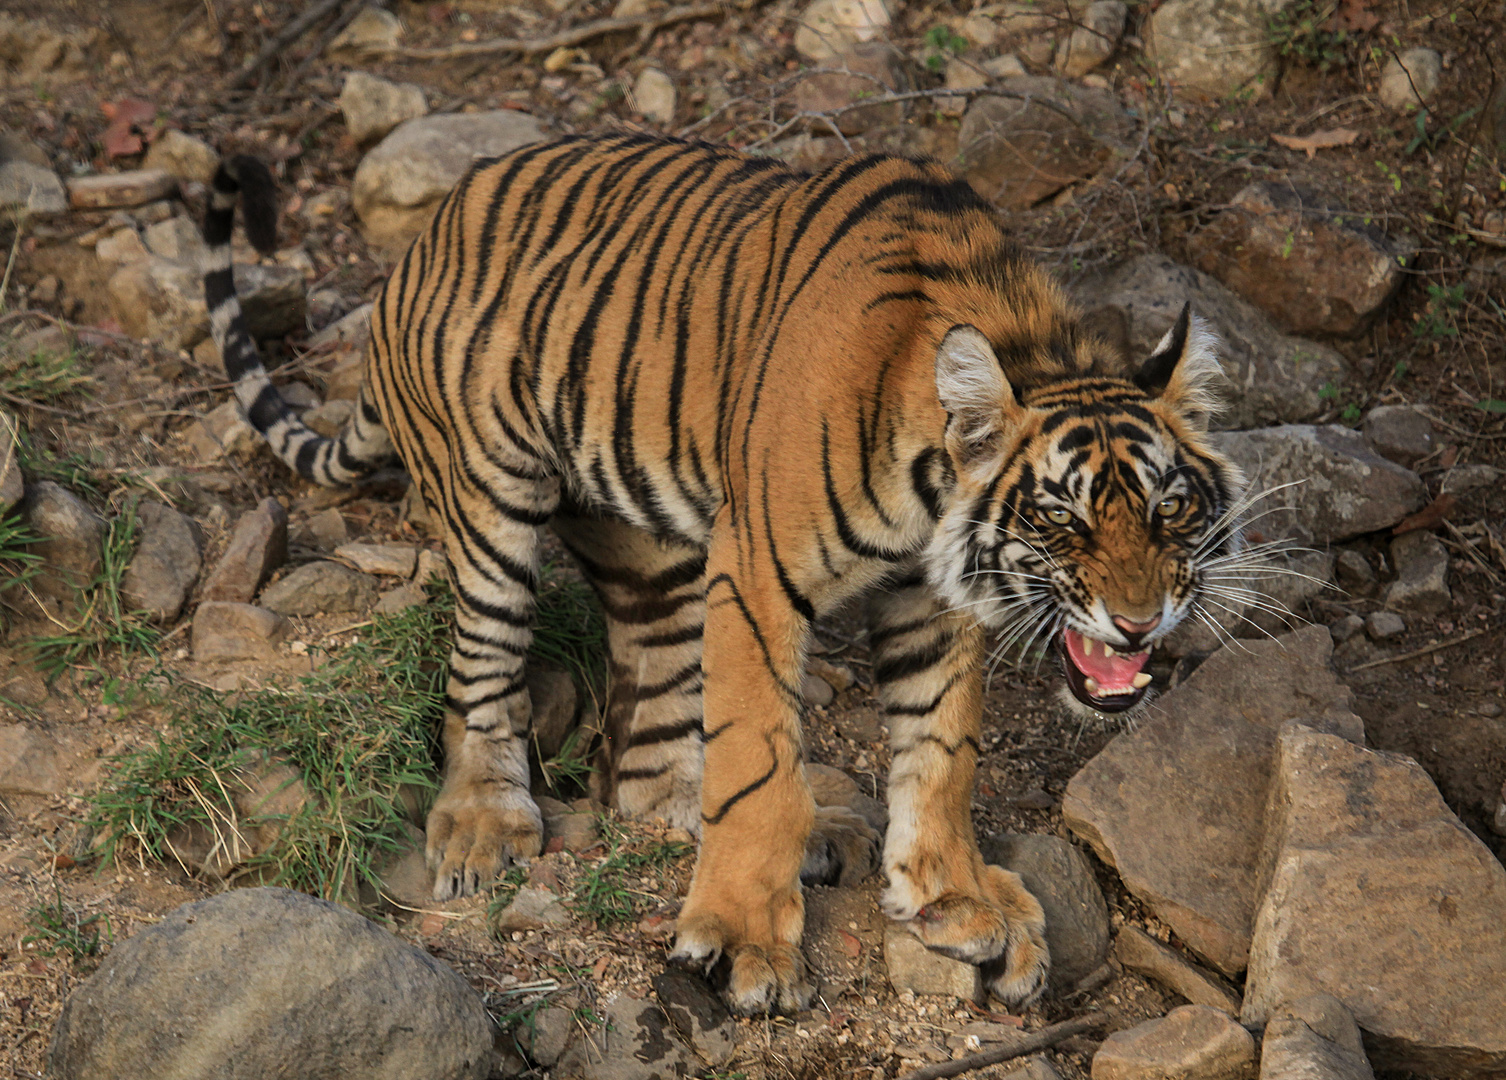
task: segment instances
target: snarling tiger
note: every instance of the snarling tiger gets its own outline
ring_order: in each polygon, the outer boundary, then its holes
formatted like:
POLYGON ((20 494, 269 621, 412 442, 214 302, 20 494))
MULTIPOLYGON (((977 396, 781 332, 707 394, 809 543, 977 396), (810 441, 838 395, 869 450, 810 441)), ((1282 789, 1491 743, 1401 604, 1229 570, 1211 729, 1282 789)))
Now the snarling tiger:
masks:
POLYGON ((933 949, 976 965, 1003 1003, 1023 1006, 1041 994, 1049 961, 1041 906, 1014 874, 982 861, 970 819, 986 633, 1001 626, 1013 642, 1058 640, 1074 699, 1093 711, 1125 710, 1146 694, 1148 650, 1198 602, 1201 564, 1238 544, 1231 516, 1242 478, 1204 439, 1218 368, 1213 339, 1185 312, 1153 354, 1134 365, 1086 330, 1060 287, 1009 243, 997 212, 939 164, 896 157, 856 157, 811 175, 729 149, 627 133, 543 142, 476 164, 447 197, 375 299, 363 386, 352 421, 332 440, 307 429, 270 382, 241 318, 229 268, 233 208, 241 191, 253 243, 273 243, 271 175, 251 158, 228 160, 215 179, 204 231, 213 255, 205 277, 215 339, 248 417, 286 464, 317 484, 346 485, 396 453, 442 532, 458 604, 447 696, 444 784, 426 823, 437 899, 469 893, 541 848, 541 816, 531 797, 526 747, 531 707, 523 675, 537 580, 537 527, 551 523, 599 594, 608 619, 611 681, 598 791, 618 811, 696 831, 701 849, 672 956, 716 975, 740 1014, 803 1008, 811 996, 801 952, 804 880, 846 880, 871 870, 879 837, 849 809, 815 806, 803 767, 801 676, 813 620, 866 591, 874 677, 892 735, 883 909, 933 949))

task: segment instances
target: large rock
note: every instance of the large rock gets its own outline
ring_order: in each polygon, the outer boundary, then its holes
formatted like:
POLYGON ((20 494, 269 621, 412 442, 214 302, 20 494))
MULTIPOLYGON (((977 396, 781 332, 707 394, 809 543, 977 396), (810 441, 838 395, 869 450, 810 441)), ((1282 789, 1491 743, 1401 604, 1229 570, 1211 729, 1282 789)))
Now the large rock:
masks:
POLYGON ((1405 51, 1398 56, 1393 54, 1382 72, 1379 96, 1383 105, 1397 113, 1420 109, 1436 90, 1441 77, 1442 59, 1438 52, 1430 48, 1416 47, 1405 51))
POLYGON ((1383 405, 1371 409, 1364 417, 1362 431, 1367 441, 1380 456, 1409 468, 1425 457, 1429 457, 1437 448, 1432 421, 1420 408, 1408 405, 1383 405))
POLYGON ((1057 996, 1071 991, 1076 984, 1103 964, 1109 949, 1109 923, 1107 907, 1087 857, 1072 844, 1055 836, 1005 833, 989 838, 979 845, 986 861, 1019 873, 1027 888, 1041 903, 1046 919, 1046 936, 1051 958, 1050 989, 1057 996))
POLYGON ((1094 0, 1082 14, 1081 20, 1064 44, 1058 47, 1054 62, 1056 69, 1069 78, 1078 78, 1100 65, 1114 53, 1123 32, 1128 11, 1127 6, 1118 0, 1094 0))
POLYGON ((178 908, 117 946, 66 1002, 49 1051, 49 1076, 57 1080, 123 1080, 144 1077, 215 1077, 231 1080, 294 1075, 310 1080, 434 1078, 480 1080, 489 1074, 494 1026, 480 997, 451 969, 367 920, 341 907, 284 889, 240 889, 178 908))
POLYGON ((1134 1027, 1109 1034, 1093 1057, 1091 1069, 1092 1080, 1255 1080, 1257 1063, 1256 1045, 1250 1034, 1225 1012, 1197 1005, 1187 1005, 1171 1010, 1165 1017, 1149 1020, 1134 1027))
MULTIPOLYGON (((122 265, 110 278, 107 287, 110 307, 125 333, 175 349, 191 349, 210 334, 201 270, 168 259, 154 257, 122 265)), ((304 276, 295 268, 278 265, 236 265, 232 273, 249 333, 258 338, 277 338, 302 327, 305 310, 304 276)))
POLYGON ((176 510, 156 502, 143 502, 138 509, 138 519, 141 524, 140 539, 121 582, 122 596, 132 608, 146 612, 157 621, 170 621, 178 617, 201 571, 203 539, 197 524, 176 510))
POLYGON ((1188 302, 1194 314, 1206 320, 1222 342, 1220 356, 1230 384, 1223 389, 1227 408, 1215 420, 1216 426, 1236 429, 1309 419, 1330 406, 1325 394, 1345 380, 1347 368, 1342 356, 1328 347, 1281 333, 1260 311, 1208 275, 1155 253, 1134 258, 1107 273, 1084 280, 1074 290, 1081 305, 1123 328, 1125 344, 1137 360, 1148 357, 1188 302))
POLYGON ((210 184, 220 161, 219 153, 203 141, 175 129, 168 129, 156 136, 142 162, 144 169, 165 171, 181 180, 210 184))
POLYGON ((1350 710, 1350 692, 1330 670, 1331 639, 1325 627, 1311 626, 1275 640, 1243 642, 1216 652, 1184 682, 1158 700, 1136 730, 1119 735, 1069 782, 1062 808, 1064 820, 1183 941, 1220 971, 1232 975, 1246 967, 1252 920, 1259 898, 1256 862, 1277 734, 1285 721, 1298 717, 1360 741, 1363 724, 1350 710))
POLYGON ((930 950, 903 925, 890 922, 884 926, 884 956, 889 980, 896 992, 910 991, 915 994, 947 996, 980 1003, 986 998, 979 968, 930 950))
POLYGON ((190 633, 193 656, 200 661, 223 661, 269 659, 279 655, 278 646, 291 634, 291 623, 279 614, 250 604, 224 601, 211 601, 198 604, 190 633))
POLYGON ((1331 995, 1321 993, 1308 996, 1277 1009, 1267 1023, 1262 1040, 1259 1080, 1374 1080, 1374 1075, 1363 1048, 1361 1034, 1352 1016, 1342 1002, 1331 995))
POLYGON ((958 151, 953 167, 985 198, 1006 209, 1023 209, 1046 199, 1068 185, 1094 175, 1111 160, 1126 138, 1131 125, 1118 100, 1108 91, 1087 88, 1048 77, 1024 76, 1002 80, 1000 88, 1028 99, 982 95, 967 109, 958 137, 958 151))
POLYGON ((1285 184, 1258 181, 1235 193, 1228 208, 1188 242, 1194 263, 1262 310, 1287 333, 1355 336, 1364 333, 1404 280, 1401 262, 1409 260, 1412 249, 1394 248, 1378 230, 1362 225, 1361 216, 1328 206, 1316 195, 1285 184))
POLYGON ((1406 614, 1441 615, 1452 606, 1452 597, 1447 584, 1449 557, 1447 550, 1437 536, 1422 530, 1414 530, 1395 537, 1390 546, 1392 561, 1398 577, 1386 590, 1385 600, 1388 607, 1406 614))
POLYGON ((1275 73, 1279 60, 1277 39, 1270 26, 1274 15, 1291 6, 1293 0, 1166 0, 1147 20, 1145 34, 1147 49, 1161 78, 1220 99, 1258 80, 1265 81, 1275 73))
POLYGON ((498 156, 544 137, 535 118, 509 109, 482 113, 427 116, 407 121, 396 128, 361 161, 354 178, 352 200, 368 242, 390 257, 397 258, 428 222, 438 204, 477 158, 498 156))
POLYGON ((834 61, 853 44, 872 41, 882 36, 891 23, 891 10, 897 5, 891 0, 813 0, 800 15, 795 30, 793 43, 797 51, 807 60, 824 65, 834 61))
POLYGON ((1251 431, 1227 432, 1214 435, 1214 444, 1244 470, 1253 490, 1273 492, 1252 506, 1253 527, 1263 535, 1318 544, 1334 543, 1390 527, 1421 506, 1427 493, 1418 475, 1375 454, 1358 432, 1336 425, 1315 426, 1294 424, 1251 431))
POLYGON ((287 558, 287 511, 275 499, 267 498, 237 521, 227 548, 206 582, 202 594, 202 600, 249 603, 273 571, 287 558))
POLYGON ((23 515, 33 533, 43 539, 30 550, 41 557, 41 572, 33 580, 32 587, 45 595, 64 601, 72 600, 77 591, 92 584, 102 565, 102 546, 106 529, 104 521, 84 502, 65 488, 51 481, 40 481, 29 486, 21 506, 23 515))
POLYGON ((299 567, 267 588, 261 598, 262 606, 281 615, 304 615, 364 611, 376 601, 378 587, 374 578, 334 562, 318 561, 299 567))
POLYGON ((359 71, 348 73, 338 101, 348 131, 357 145, 364 145, 381 138, 403 122, 427 115, 428 107, 423 88, 409 83, 399 84, 359 71))
POLYGON ((1506 1069, 1506 869, 1450 811, 1425 771, 1409 758, 1369 750, 1334 736, 1293 723, 1282 731, 1266 818, 1267 841, 1259 862, 1267 886, 1255 922, 1242 1019, 1251 1024, 1267 1023, 1282 1003, 1324 991, 1344 1002, 1366 1034, 1371 1059, 1379 1067, 1455 1078, 1500 1076, 1506 1069))

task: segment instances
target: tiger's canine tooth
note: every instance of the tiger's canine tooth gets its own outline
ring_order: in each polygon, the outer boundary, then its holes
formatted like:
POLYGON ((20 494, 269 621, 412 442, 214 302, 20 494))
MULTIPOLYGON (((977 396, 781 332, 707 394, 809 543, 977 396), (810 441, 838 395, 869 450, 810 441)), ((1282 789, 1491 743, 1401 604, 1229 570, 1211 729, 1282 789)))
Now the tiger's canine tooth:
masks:
POLYGON ((1148 674, 1144 672, 1139 672, 1132 679, 1132 684, 1136 689, 1140 689, 1150 684, 1152 677, 1148 674))
POLYGON ((1096 680, 1090 676, 1084 678, 1084 687, 1088 694, 1095 697, 1100 696, 1100 687, 1096 680))
POLYGON ((1103 644, 1106 656, 1111 657, 1116 657, 1120 655, 1106 640, 1103 644))

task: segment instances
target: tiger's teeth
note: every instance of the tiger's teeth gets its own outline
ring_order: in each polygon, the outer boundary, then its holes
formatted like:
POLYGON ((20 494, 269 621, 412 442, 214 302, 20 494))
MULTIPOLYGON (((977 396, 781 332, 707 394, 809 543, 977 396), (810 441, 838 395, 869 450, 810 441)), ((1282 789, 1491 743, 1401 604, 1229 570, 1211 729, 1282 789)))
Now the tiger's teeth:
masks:
POLYGON ((1101 696, 1099 684, 1092 676, 1085 677, 1084 684, 1085 689, 1088 694, 1095 697, 1101 696))
POLYGON ((1104 641, 1104 648, 1106 656, 1111 657, 1116 657, 1120 655, 1111 645, 1104 641))
POLYGON ((1132 684, 1136 689, 1140 689, 1150 684, 1152 678, 1148 673, 1140 672, 1135 675, 1132 680, 1132 684))

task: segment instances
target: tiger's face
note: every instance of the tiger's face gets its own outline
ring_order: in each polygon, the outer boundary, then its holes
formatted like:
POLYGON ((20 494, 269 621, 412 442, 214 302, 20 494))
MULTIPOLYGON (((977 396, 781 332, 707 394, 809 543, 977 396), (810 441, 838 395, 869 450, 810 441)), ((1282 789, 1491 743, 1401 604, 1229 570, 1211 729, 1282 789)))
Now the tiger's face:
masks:
POLYGON ((1213 338, 1184 315, 1138 372, 1126 377, 1087 376, 1056 383, 1016 398, 1008 384, 986 388, 992 352, 979 332, 963 326, 946 335, 955 365, 938 360, 938 387, 949 416, 948 445, 959 480, 927 555, 928 575, 945 598, 1000 632, 999 651, 1025 654, 1039 644, 1054 643, 1060 651, 1069 690, 1078 703, 1100 712, 1120 712, 1140 703, 1152 679, 1144 670, 1154 644, 1199 609, 1210 570, 1234 554, 1240 540, 1237 519, 1243 480, 1235 466, 1211 449, 1203 437, 1211 401, 1205 388, 1218 371, 1213 338))

